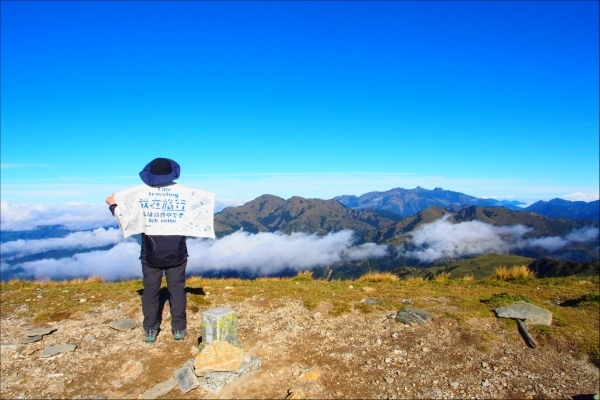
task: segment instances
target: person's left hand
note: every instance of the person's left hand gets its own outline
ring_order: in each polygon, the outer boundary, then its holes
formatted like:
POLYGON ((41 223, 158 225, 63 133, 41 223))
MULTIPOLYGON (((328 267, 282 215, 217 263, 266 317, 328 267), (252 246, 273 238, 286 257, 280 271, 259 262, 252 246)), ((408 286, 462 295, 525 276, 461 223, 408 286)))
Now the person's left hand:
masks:
POLYGON ((114 192, 113 194, 106 198, 106 202, 109 206, 112 205, 116 204, 114 192))

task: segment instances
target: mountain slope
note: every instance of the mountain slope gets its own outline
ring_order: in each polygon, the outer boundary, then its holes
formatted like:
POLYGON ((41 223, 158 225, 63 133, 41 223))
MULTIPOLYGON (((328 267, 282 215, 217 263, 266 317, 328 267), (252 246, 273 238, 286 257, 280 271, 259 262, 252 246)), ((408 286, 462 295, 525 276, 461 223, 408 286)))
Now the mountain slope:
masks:
POLYGON ((466 206, 472 206, 472 205, 489 207, 496 206, 502 206, 513 209, 519 209, 518 205, 523 203, 516 201, 500 201, 493 199, 481 199, 461 193, 437 188, 430 190, 418 187, 414 189, 395 188, 384 192, 371 192, 358 196, 346 195, 335 197, 336 200, 349 207, 355 209, 362 209, 369 208, 391 212, 404 217, 415 215, 420 211, 433 206, 456 211, 466 206))
POLYGON ((349 209, 335 200, 306 199, 296 196, 287 200, 271 195, 263 195, 239 207, 229 207, 215 215, 215 230, 219 236, 225 235, 241 229, 252 233, 281 231, 285 233, 299 232, 324 234, 349 229, 359 233, 365 232, 392 224, 396 221, 384 213, 369 210, 361 211, 349 209))

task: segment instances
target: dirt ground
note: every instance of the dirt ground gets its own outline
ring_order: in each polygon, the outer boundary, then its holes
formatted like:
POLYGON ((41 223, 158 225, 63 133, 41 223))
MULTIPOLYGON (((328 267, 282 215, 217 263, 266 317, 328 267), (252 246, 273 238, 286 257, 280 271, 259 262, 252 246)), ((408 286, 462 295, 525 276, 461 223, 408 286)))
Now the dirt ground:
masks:
MULTIPOLYGON (((354 309, 340 316, 331 316, 331 303, 321 303, 316 310, 308 311, 300 301, 284 298, 269 301, 258 294, 241 302, 227 302, 226 295, 221 303, 210 305, 234 308, 238 314, 241 340, 244 351, 261 359, 263 367, 226 386, 217 396, 200 388, 184 394, 176 387, 161 398, 432 398, 571 398, 578 395, 599 393, 599 369, 565 343, 541 341, 537 349, 528 348, 514 325, 494 317, 474 319, 463 325, 450 318, 435 317, 429 326, 407 326, 394 321, 394 310, 362 313, 354 309)), ((142 320, 140 297, 117 304, 105 301, 88 312, 77 312, 67 319, 40 325, 53 327, 57 330, 37 343, 21 344, 27 329, 41 327, 31 324, 27 304, 9 315, 1 315, 2 358, 0 398, 135 398, 155 385, 171 378, 175 370, 192 357, 192 347, 198 345, 202 308, 188 312, 188 335, 184 341, 174 341, 166 317, 156 343, 144 343, 141 327, 142 320), (77 344, 76 351, 44 359, 38 352, 48 345, 77 344), (121 318, 133 318, 139 327, 126 332, 114 331, 107 323, 121 318)), ((431 298, 426 302, 428 311, 441 315, 455 307, 443 298, 431 298)))

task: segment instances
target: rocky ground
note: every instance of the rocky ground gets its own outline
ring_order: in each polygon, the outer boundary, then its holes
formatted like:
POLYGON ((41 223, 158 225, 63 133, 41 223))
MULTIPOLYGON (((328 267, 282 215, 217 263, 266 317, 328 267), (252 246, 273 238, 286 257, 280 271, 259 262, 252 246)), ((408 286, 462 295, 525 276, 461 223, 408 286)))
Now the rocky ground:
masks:
MULTIPOLYGON (((599 370, 565 343, 542 341, 536 349, 528 348, 514 325, 494 317, 473 319, 462 325, 450 318, 435 317, 428 326, 407 326, 393 320, 394 310, 364 314, 354 309, 340 316, 331 316, 331 303, 321 303, 316 310, 308 311, 300 301, 283 298, 268 301, 259 294, 242 302, 227 302, 227 295, 217 306, 231 307, 238 312, 241 340, 245 351, 262 359, 262 368, 225 387, 217 396, 200 388, 184 394, 176 387, 161 398, 497 398, 571 398, 578 395, 599 393, 599 370)), ((189 360, 201 334, 200 324, 202 309, 188 312, 188 338, 175 343, 166 320, 155 344, 142 341, 140 297, 120 303, 102 302, 90 312, 78 312, 63 320, 39 325, 32 324, 27 304, 9 315, 1 315, 1 398, 135 398, 155 385, 172 378, 173 371, 189 360), (51 326, 57 329, 39 342, 22 344, 28 329, 51 326), (76 344, 77 350, 42 359, 39 351, 45 347, 60 344, 76 344), (124 332, 109 328, 109 322, 124 318, 131 318, 138 322, 138 328, 124 332)), ((427 310, 440 315, 456 307, 448 299, 431 297, 424 302, 427 310)))

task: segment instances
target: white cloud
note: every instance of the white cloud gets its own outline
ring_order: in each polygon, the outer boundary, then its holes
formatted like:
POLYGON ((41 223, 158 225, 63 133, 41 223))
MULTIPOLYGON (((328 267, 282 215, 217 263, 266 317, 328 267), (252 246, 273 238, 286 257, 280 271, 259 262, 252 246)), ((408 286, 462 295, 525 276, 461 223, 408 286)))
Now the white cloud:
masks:
POLYGON ((54 225, 60 225, 72 230, 93 229, 102 226, 107 226, 116 225, 116 221, 108 209, 108 205, 83 203, 49 204, 12 204, 3 200, 0 204, 0 222, 1 230, 14 231, 21 231, 35 229, 43 226, 54 225))
POLYGON ((545 249, 552 252, 560 249, 571 243, 595 241, 598 236, 598 228, 588 227, 573 231, 564 238, 556 237, 524 238, 524 235, 533 230, 522 225, 499 227, 477 221, 462 222, 454 224, 448 221, 449 214, 436 221, 423 225, 410 234, 407 242, 408 248, 397 248, 399 254, 427 263, 442 259, 449 258, 453 259, 490 253, 507 254, 510 250, 536 247, 545 249))
POLYGON ((418 259, 423 262, 432 262, 439 259, 448 258, 459 258, 465 256, 492 253, 507 253, 510 247, 504 238, 511 237, 520 237, 531 229, 520 225, 509 227, 497 227, 478 221, 463 222, 456 224, 448 222, 449 214, 432 223, 423 225, 412 233, 408 243, 417 249, 402 252, 406 256, 418 259))
MULTIPOLYGON (((388 247, 370 243, 354 246, 353 231, 343 231, 322 236, 299 233, 288 235, 277 233, 268 233, 250 234, 246 232, 237 232, 217 240, 195 239, 188 240, 188 273, 199 274, 209 271, 237 271, 252 275, 263 275, 274 274, 284 269, 301 270, 332 264, 341 261, 381 257, 387 254, 388 247)), ((132 242, 123 242, 106 251, 94 251, 56 260, 48 259, 11 265, 2 263, 3 274, 11 275, 11 271, 24 270, 23 276, 33 276, 37 279, 47 278, 58 279, 86 276, 100 276, 107 280, 141 277, 141 268, 139 259, 140 245, 132 242)))
POLYGON ((10 254, 15 257, 46 252, 46 251, 64 249, 82 249, 91 248, 115 244, 124 239, 120 229, 111 228, 105 229, 101 227, 89 232, 74 232, 69 234, 62 238, 56 238, 29 240, 19 240, 3 243, 0 248, 1 255, 10 254))
POLYGON ((574 201, 582 201, 589 202, 597 200, 600 198, 600 192, 576 192, 561 197, 564 199, 574 201))
POLYGON ((187 242, 190 256, 188 263, 188 271, 199 274, 208 270, 234 270, 246 273, 250 275, 266 275, 276 273, 286 268, 298 270, 333 264, 345 260, 352 260, 381 257, 387 254, 387 247, 370 243, 357 246, 353 246, 353 232, 346 230, 322 236, 297 233, 289 235, 278 233, 265 233, 251 234, 239 231, 215 241, 195 239, 187 242))
POLYGON ((94 251, 76 254, 72 257, 57 259, 46 259, 12 265, 3 264, 3 276, 12 275, 12 271, 18 271, 22 269, 24 272, 15 275, 25 277, 32 276, 36 279, 66 279, 79 277, 100 276, 108 280, 130 279, 141 277, 141 267, 139 259, 140 247, 136 242, 123 242, 106 251, 94 251))
POLYGON ((600 232, 598 228, 594 227, 585 227, 583 228, 574 230, 565 237, 567 241, 573 242, 582 243, 594 241, 597 241, 600 232))
POLYGON ((215 213, 217 213, 223 210, 224 208, 229 207, 235 207, 240 206, 246 203, 249 200, 243 200, 234 198, 230 199, 220 199, 216 198, 215 203, 215 213))

